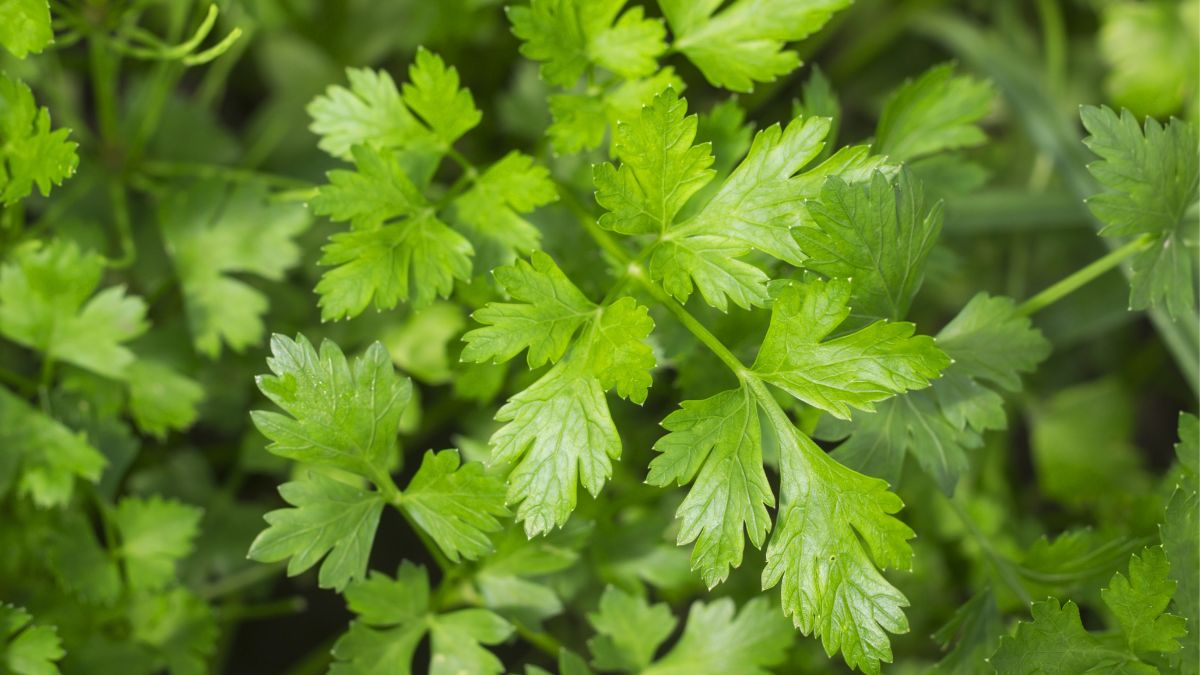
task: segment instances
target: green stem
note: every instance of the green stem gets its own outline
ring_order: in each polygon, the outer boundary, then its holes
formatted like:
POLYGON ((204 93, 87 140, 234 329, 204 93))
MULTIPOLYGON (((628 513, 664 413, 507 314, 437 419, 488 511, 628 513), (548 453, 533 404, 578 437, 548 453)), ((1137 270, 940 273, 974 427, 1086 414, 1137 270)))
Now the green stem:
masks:
POLYGON ((303 612, 307 605, 303 597, 294 596, 291 597, 264 603, 245 605, 238 603, 221 607, 218 611, 218 617, 220 621, 230 623, 240 621, 270 618, 295 614, 303 612))
POLYGON ((196 593, 200 598, 210 601, 228 595, 239 592, 278 575, 286 569, 283 564, 267 564, 259 563, 244 568, 199 588, 196 593))
POLYGON ((535 631, 527 627, 519 621, 514 621, 513 624, 517 633, 522 639, 531 644, 544 653, 554 658, 558 657, 563 648, 562 644, 558 640, 548 633, 535 631))
POLYGON ((967 512, 954 498, 945 497, 946 502, 958 517, 966 530, 976 542, 999 577, 1027 607, 1032 603, 1032 598, 1014 571, 1013 565, 1010 561, 995 550, 987 536, 981 531, 967 512))
POLYGON ((141 163, 138 168, 146 174, 158 177, 177 177, 214 178, 232 182, 241 182, 260 183, 293 191, 304 191, 307 196, 318 188, 304 180, 262 171, 232 167, 214 164, 164 161, 147 161, 141 163))
POLYGON ((1029 316, 1055 303, 1105 273, 1115 268, 1127 259, 1149 248, 1153 241, 1151 235, 1142 235, 1057 282, 1023 303, 1017 308, 1020 315, 1029 316))
POLYGON ((1059 90, 1065 78, 1066 70, 1066 31, 1062 11, 1057 0, 1037 0, 1036 5, 1042 30, 1043 48, 1047 80, 1054 90, 1059 90))

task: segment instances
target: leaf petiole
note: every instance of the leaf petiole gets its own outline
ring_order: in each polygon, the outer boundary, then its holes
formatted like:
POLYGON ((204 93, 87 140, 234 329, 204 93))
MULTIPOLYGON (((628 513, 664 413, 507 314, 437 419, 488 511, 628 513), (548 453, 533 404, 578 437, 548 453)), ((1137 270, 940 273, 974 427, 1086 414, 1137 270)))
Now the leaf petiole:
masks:
POLYGON ((1149 248, 1153 241, 1151 235, 1142 235, 1052 285, 1021 304, 1018 308, 1018 313, 1022 316, 1029 316, 1055 303, 1105 273, 1115 268, 1127 259, 1149 248))

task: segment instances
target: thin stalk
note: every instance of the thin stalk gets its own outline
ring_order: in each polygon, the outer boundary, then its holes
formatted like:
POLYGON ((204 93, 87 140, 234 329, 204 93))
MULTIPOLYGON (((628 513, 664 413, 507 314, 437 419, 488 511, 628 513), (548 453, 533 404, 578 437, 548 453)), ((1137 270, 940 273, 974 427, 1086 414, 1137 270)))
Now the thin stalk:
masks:
POLYGON ((242 591, 278 575, 286 569, 283 564, 255 564, 223 577, 198 589, 196 594, 203 599, 209 601, 242 591))
POLYGON ((296 614, 305 610, 307 603, 303 597, 295 596, 259 604, 244 605, 237 603, 218 608, 218 621, 229 623, 248 620, 266 619, 296 614))
POLYGON ((1153 240, 1150 235, 1142 235, 1057 282, 1023 303, 1018 308, 1018 313, 1024 316, 1029 316, 1053 304, 1107 272, 1115 268, 1129 258, 1149 248, 1153 240))
POLYGON ((186 162, 156 161, 147 161, 139 164, 138 169, 149 175, 160 177, 180 177, 215 178, 232 182, 242 182, 259 183, 295 191, 313 191, 317 187, 307 181, 287 176, 261 171, 214 164, 186 162))
POLYGON ((563 648, 562 644, 558 640, 548 633, 535 631, 527 627, 521 621, 514 621, 513 624, 518 635, 524 640, 551 657, 557 658, 563 648))
POLYGON ((997 552, 986 535, 981 531, 961 505, 952 498, 946 496, 945 501, 960 520, 966 530, 976 542, 993 567, 999 577, 1027 607, 1032 603, 1032 598, 1016 574, 1012 562, 997 552))

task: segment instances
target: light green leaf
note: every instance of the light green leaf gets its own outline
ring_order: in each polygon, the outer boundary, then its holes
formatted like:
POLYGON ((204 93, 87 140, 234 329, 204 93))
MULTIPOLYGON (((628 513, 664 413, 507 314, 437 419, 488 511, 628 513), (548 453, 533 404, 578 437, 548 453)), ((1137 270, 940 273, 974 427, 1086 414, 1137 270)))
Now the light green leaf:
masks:
POLYGON ((874 152, 887 156, 894 161, 906 161, 943 151, 976 146, 986 142, 987 137, 977 124, 989 111, 995 94, 990 84, 967 76, 955 76, 953 63, 946 63, 929 69, 915 80, 908 80, 889 96, 880 118, 872 148, 874 152))
POLYGON ((1163 306, 1175 320, 1193 321, 1196 304, 1196 241, 1200 239, 1200 219, 1185 214, 1194 207, 1200 194, 1200 144, 1194 127, 1174 118, 1165 126, 1152 118, 1147 118, 1143 129, 1129 110, 1119 116, 1107 107, 1085 107, 1080 110, 1083 124, 1091 135, 1084 141, 1090 150, 1103 159, 1088 165, 1089 171, 1106 190, 1088 199, 1088 207, 1104 225, 1101 235, 1118 237, 1151 235, 1152 244, 1132 260, 1130 309, 1143 309, 1153 306, 1163 306))
POLYGON ((55 662, 61 659, 66 653, 61 644, 56 627, 52 626, 33 624, 31 615, 25 609, 7 604, 0 604, 0 667, 16 675, 58 675, 60 672, 55 662))
MULTIPOLYGON (((52 130, 50 116, 46 108, 37 106, 30 90, 22 81, 0 73, 0 203, 7 207, 13 206, 31 193, 35 184, 42 196, 48 196, 53 185, 59 185, 74 173, 78 163, 77 143, 67 140, 71 130, 63 128, 52 130)), ((12 50, 14 45, 5 39, 4 33, 9 27, 8 13, 13 11, 12 3, 27 4, 32 0, 0 0, 0 15, 5 16, 5 25, 0 28, 0 41, 12 50)), ((36 31, 26 35, 33 39, 36 31)))
MULTIPOLYGON (((73 432, 0 386, 0 448, 4 448, 4 464, 11 462, 18 478, 17 487, 19 494, 30 497, 40 507, 64 506, 71 501, 76 477, 96 484, 108 462, 104 456, 87 442, 82 434, 73 432)), ((9 488, 3 479, 4 472, 0 470, 0 495, 9 488)))
POLYGON ((1170 567, 1162 547, 1146 547, 1140 556, 1135 555, 1130 560, 1128 578, 1118 572, 1101 592, 1102 599, 1116 617, 1126 638, 1130 650, 1134 652, 1173 652, 1182 648, 1176 639, 1188 634, 1187 623, 1185 618, 1165 613, 1178 584, 1168 576, 1170 567))
POLYGON ((461 467, 457 451, 447 450, 437 453, 427 452, 421 465, 403 493, 400 505, 419 527, 429 534, 451 561, 457 563, 462 558, 475 559, 493 549, 488 534, 502 527, 496 517, 507 515, 508 511, 504 503, 504 485, 500 479, 485 472, 480 463, 469 463, 461 467))
POLYGON ((837 279, 826 282, 816 281, 790 285, 781 292, 774 303, 771 323, 754 366, 755 372, 800 400, 844 419, 849 418, 851 407, 872 412, 874 403, 907 390, 924 388, 950 363, 949 358, 927 336, 913 336, 914 326, 908 323, 877 322, 852 333, 830 340, 822 341, 849 316, 850 283, 837 279))
POLYGON ((645 18, 642 7, 634 7, 617 18, 626 0, 533 0, 529 6, 514 6, 508 12, 514 34, 523 41, 519 51, 528 58, 542 62, 541 75, 550 84, 563 87, 573 86, 590 64, 598 65, 626 78, 639 77, 652 74, 657 68, 657 57, 667 48, 663 41, 665 30, 660 20, 645 18))
POLYGON ((661 234, 673 223, 676 215, 688 199, 711 180, 714 174, 708 143, 693 147, 697 126, 697 116, 686 116, 687 103, 670 87, 654 98, 650 105, 642 109, 639 120, 617 124, 614 147, 623 164, 619 169, 607 162, 596 166, 593 174, 597 202, 608 211, 600 217, 599 224, 604 228, 627 234, 661 234))
POLYGON ((161 208, 159 219, 164 241, 180 279, 189 324, 197 350, 213 358, 219 356, 223 343, 238 352, 261 341, 264 331, 262 318, 268 308, 267 296, 233 275, 249 274, 278 282, 300 259, 300 249, 293 239, 311 223, 306 210, 293 204, 271 202, 266 188, 256 183, 240 183, 232 186, 210 179, 173 192, 161 208))
POLYGON ((308 105, 307 111, 313 121, 309 128, 321 137, 318 147, 331 155, 350 160, 352 148, 357 145, 374 144, 383 148, 399 149, 432 142, 429 132, 416 119, 405 105, 393 80, 386 71, 351 68, 346 70, 350 89, 337 85, 330 86, 324 95, 316 98, 308 105))
POLYGON ((144 498, 125 497, 121 500, 114 512, 113 519, 121 538, 120 554, 124 562, 127 583, 135 589, 151 591, 161 589, 175 579, 176 564, 191 552, 199 527, 203 512, 200 508, 158 497, 144 498))
POLYGON ((493 269, 501 265, 511 264, 517 254, 527 255, 538 249, 541 237, 540 230, 521 216, 558 199, 557 191, 547 169, 527 155, 513 151, 491 166, 476 179, 471 188, 453 201, 452 206, 456 222, 461 224, 477 253, 477 264, 480 269, 493 269))
POLYGON ((736 0, 720 10, 721 0, 663 0, 659 3, 674 33, 673 48, 687 56, 713 85, 740 92, 750 92, 756 82, 770 82, 801 65, 796 52, 784 50, 784 43, 800 40, 817 31, 838 11, 849 5, 851 0, 736 0))
POLYGON ((401 416, 411 397, 411 381, 396 374, 386 351, 380 343, 374 343, 351 365, 335 343, 323 341, 319 354, 302 334, 294 340, 276 334, 271 340, 272 356, 267 362, 274 375, 259 376, 259 389, 290 416, 264 411, 252 411, 251 416, 258 429, 274 442, 267 448, 273 453, 296 461, 341 468, 374 480, 387 469, 394 452, 401 416))
MULTIPOLYGON (((585 93, 565 93, 549 95, 549 102, 553 122, 547 130, 556 151, 561 154, 570 154, 597 147, 602 143, 607 132, 617 127, 618 122, 635 120, 640 116, 643 106, 649 105, 658 94, 668 88, 683 92, 685 84, 668 65, 646 78, 630 79, 605 90, 598 96, 585 93)), ((614 132, 612 140, 615 144, 616 136, 614 132)))
POLYGON ((42 352, 46 359, 68 362, 107 377, 120 379, 125 377, 135 355, 122 344, 146 331, 145 305, 140 298, 126 296, 122 286, 108 287, 93 296, 103 274, 104 262, 98 254, 80 251, 73 242, 56 239, 45 245, 33 242, 17 247, 7 262, 0 267, 0 334, 18 343, 42 352))
POLYGON ((50 10, 48 0, 0 0, 0 16, 5 17, 0 27, 0 44, 19 59, 24 59, 30 53, 39 53, 49 44, 53 42, 53 35, 50 10))
POLYGON ((429 671, 430 675, 459 675, 463 673, 478 673, 482 675, 493 675, 505 672, 503 662, 481 645, 496 645, 507 639, 513 633, 513 627, 503 618, 489 610, 473 608, 438 615, 430 620, 429 628, 432 652, 429 671))
POLYGON ((676 514, 681 523, 677 538, 679 545, 696 542, 692 555, 692 567, 700 572, 705 583, 711 588, 724 580, 732 567, 741 566, 744 545, 743 527, 755 547, 760 549, 771 526, 767 507, 775 506, 775 499, 763 469, 762 444, 757 406, 747 388, 738 388, 698 401, 687 401, 661 423, 670 432, 655 443, 654 449, 662 454, 650 462, 647 483, 660 486, 695 482, 676 514))
POLYGON ((899 634, 909 630, 903 610, 909 601, 881 575, 879 568, 910 569, 912 552, 907 540, 916 535, 894 515, 904 506, 898 496, 888 491, 885 482, 859 474, 836 462, 778 412, 769 418, 780 447, 781 467, 781 504, 776 526, 768 547, 762 579, 764 589, 780 584, 783 610, 803 633, 819 635, 827 655, 840 650, 848 666, 877 675, 880 661, 892 661, 892 652, 887 632, 899 634))
POLYGON ((129 402, 130 411, 139 429, 144 433, 164 438, 168 430, 184 430, 190 426, 198 414, 197 406, 204 396, 204 390, 197 382, 176 372, 164 363, 146 359, 138 359, 128 368, 129 402))
POLYGON ((1195 113, 1200 66, 1192 57, 1200 47, 1200 6, 1193 0, 1180 0, 1172 2, 1113 2, 1102 6, 1099 46, 1100 53, 1109 68, 1104 87, 1115 105, 1133 110, 1138 116, 1165 118, 1185 108, 1195 113))
POLYGON ((678 622, 666 604, 649 604, 644 597, 632 595, 614 586, 607 586, 601 596, 598 611, 588 614, 588 620, 599 635, 588 640, 588 645, 593 657, 593 665, 603 670, 640 671, 650 664, 658 647, 670 636, 678 622))
POLYGON ((663 658, 641 671, 643 675, 690 675, 696 673, 720 673, 724 675, 768 675, 769 667, 781 664, 794 640, 794 635, 777 611, 769 607, 765 598, 758 597, 745 604, 739 613, 731 598, 721 598, 710 603, 696 602, 691 605, 683 635, 663 658))
POLYGON ((468 332, 463 339, 467 344, 461 356, 464 360, 477 362, 510 360, 524 349, 528 349, 527 361, 530 368, 540 367, 547 362, 557 362, 564 354, 577 330, 595 315, 598 308, 579 291, 561 271, 549 256, 541 252, 535 252, 528 263, 519 259, 512 265, 498 268, 493 272, 497 282, 517 303, 490 303, 473 314, 474 319, 486 326, 468 332))
POLYGON ((286 483, 279 487, 280 496, 294 507, 271 511, 263 517, 270 526, 257 536, 250 547, 249 557, 260 562, 275 562, 289 558, 288 576, 301 574, 325 557, 318 576, 319 587, 342 591, 350 581, 364 577, 384 502, 380 495, 313 472, 303 480, 286 483))
POLYGON ((354 230, 367 230, 376 228, 386 221, 415 214, 430 206, 403 168, 395 152, 366 146, 354 146, 352 150, 356 171, 335 170, 328 173, 329 183, 320 187, 311 204, 314 214, 328 216, 336 222, 350 222, 354 230))
POLYGON ((418 49, 415 60, 409 71, 410 82, 403 86, 403 99, 405 104, 427 124, 435 136, 447 148, 468 131, 478 125, 482 117, 469 91, 459 88, 459 77, 455 67, 447 67, 441 57, 423 48, 418 49))
POLYGON ((901 320, 906 316, 912 301, 923 280, 926 261, 940 233, 942 221, 941 203, 926 208, 920 185, 903 171, 894 185, 879 171, 864 185, 851 185, 835 176, 826 181, 819 200, 807 206, 815 225, 793 229, 795 240, 808 258, 802 266, 828 277, 853 280, 851 298, 852 316, 901 320))
POLYGON ((766 285, 770 278, 755 265, 736 259, 749 253, 751 248, 725 237, 713 235, 700 235, 662 241, 655 245, 649 264, 651 278, 661 281, 664 291, 685 303, 695 288, 709 305, 723 312, 727 310, 730 301, 743 309, 764 304, 768 299, 766 285))
POLYGON ((652 349, 644 341, 654 328, 654 321, 649 317, 648 309, 627 296, 618 299, 601 310, 599 317, 592 322, 592 329, 586 337, 587 355, 591 371, 604 390, 615 389, 618 395, 639 404, 644 403, 652 380, 650 373, 656 363, 652 349))
POLYGON ((133 599, 129 612, 129 620, 133 638, 141 644, 153 647, 160 667, 173 675, 200 675, 206 672, 217 647, 217 640, 220 634, 213 608, 203 599, 184 587, 175 587, 164 593, 139 595, 133 599))

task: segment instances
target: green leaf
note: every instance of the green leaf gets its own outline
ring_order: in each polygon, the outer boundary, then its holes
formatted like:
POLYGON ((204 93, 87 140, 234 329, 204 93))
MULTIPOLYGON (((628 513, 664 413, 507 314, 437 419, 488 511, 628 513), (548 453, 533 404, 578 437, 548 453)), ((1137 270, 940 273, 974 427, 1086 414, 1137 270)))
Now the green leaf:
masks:
POLYGON ((423 48, 418 49, 415 60, 409 71, 410 82, 403 86, 403 102, 424 121, 443 145, 447 148, 468 131, 478 125, 482 117, 469 91, 459 88, 459 77, 456 68, 446 66, 441 57, 423 48))
POLYGON ((386 351, 380 343, 374 343, 351 365, 335 343, 324 340, 318 353, 302 334, 294 340, 276 334, 271 341, 273 356, 266 361, 274 374, 257 378, 260 390, 290 416, 264 411, 252 411, 251 416, 258 429, 274 442, 267 448, 273 453, 296 461, 345 469, 374 480, 389 467, 394 452, 401 417, 411 398, 411 381, 397 375, 386 351))
POLYGON ((55 627, 51 626, 33 624, 31 615, 25 609, 6 604, 0 604, 0 664, 5 672, 11 672, 17 675, 56 675, 60 672, 55 662, 61 659, 65 653, 55 627))
POLYGON ((204 390, 196 381, 177 373, 165 364, 154 360, 138 359, 128 368, 129 401, 130 411, 138 427, 142 432, 163 439, 169 430, 185 430, 193 423, 198 414, 197 406, 204 397, 204 390))
MULTIPOLYGON (((50 116, 46 108, 37 106, 29 88, 19 80, 0 73, 0 203, 10 208, 31 193, 35 184, 43 196, 49 195, 52 185, 59 185, 74 173, 78 163, 77 143, 67 140, 71 130, 63 128, 52 130, 50 116)), ((12 3, 20 5, 28 4, 31 0, 0 0, 0 14, 6 17, 5 25, 0 28, 0 42, 13 50, 13 44, 7 40, 5 34, 11 25, 8 19, 9 13, 14 10, 12 3)), ((35 39, 36 31, 31 31, 25 36, 35 39)))
POLYGON ((757 406, 747 388, 738 388, 698 401, 687 401, 661 423, 670 432, 655 443, 654 449, 662 454, 651 461, 646 483, 659 486, 695 482, 675 515, 682 523, 676 539, 679 545, 696 542, 692 555, 692 568, 698 570, 710 589, 728 577, 730 567, 740 567, 744 549, 743 528, 756 548, 761 548, 770 527, 770 517, 766 508, 775 506, 775 499, 763 469, 762 444, 757 406))
POLYGON ((642 7, 635 7, 618 16, 626 0, 533 0, 529 7, 521 6, 511 7, 508 12, 514 35, 523 41, 520 50, 522 55, 541 62, 541 76, 550 84, 563 87, 572 87, 590 64, 598 65, 628 79, 649 75, 657 69, 657 58, 666 48, 664 42, 665 30, 660 20, 645 18, 642 7))
POLYGON ((311 204, 314 214, 328 216, 336 222, 350 222, 354 230, 368 230, 376 228, 386 221, 406 216, 411 216, 429 208, 429 204, 409 177, 395 152, 368 146, 356 145, 351 148, 356 171, 335 170, 328 173, 329 183, 320 187, 311 204))
POLYGON ((324 95, 316 98, 308 105, 307 111, 313 121, 309 129, 322 137, 317 146, 332 156, 350 160, 352 147, 369 143, 385 148, 399 149, 433 142, 429 133, 407 108, 391 76, 385 71, 350 68, 346 72, 350 85, 350 89, 337 85, 329 86, 324 95))
POLYGON ((788 285, 775 300, 771 323, 753 368, 764 379, 806 403, 844 419, 849 419, 851 407, 872 412, 874 403, 907 390, 924 388, 951 362, 930 337, 913 335, 915 326, 908 323, 877 322, 847 335, 824 341, 849 315, 850 283, 835 279, 827 282, 815 281, 788 285))
POLYGON ((159 669, 164 669, 174 675, 200 675, 206 672, 217 648, 217 641, 220 634, 213 608, 205 601, 187 589, 180 587, 158 594, 143 594, 134 598, 129 612, 132 635, 139 643, 154 647, 159 669))
POLYGON ((661 281, 664 291, 685 303, 695 288, 709 305, 723 312, 727 310, 729 301, 742 308, 764 305, 768 298, 766 287, 769 277, 755 265, 737 259, 749 253, 751 249, 745 245, 717 235, 700 235, 671 240, 661 240, 654 248, 649 264, 651 278, 661 281))
POLYGON ((1193 126, 1176 119, 1164 125, 1151 118, 1146 119, 1144 129, 1127 109, 1119 115, 1106 107, 1085 107, 1080 110, 1083 124, 1091 135, 1084 141, 1090 150, 1103 159, 1088 165, 1089 171, 1106 190, 1088 199, 1088 208, 1105 225, 1100 235, 1118 237, 1151 235, 1152 245, 1132 260, 1130 309, 1143 309, 1153 306, 1163 306, 1175 321, 1194 319, 1197 289, 1194 241, 1200 238, 1200 220, 1185 215, 1197 203, 1200 186, 1200 158, 1196 151, 1200 144, 1193 126))
POLYGON ((1165 118, 1185 107, 1195 112, 1200 66, 1191 57, 1200 47, 1200 9, 1193 0, 1182 0, 1175 2, 1147 3, 1125 1, 1106 4, 1102 9, 1099 37, 1099 51, 1109 68, 1104 88, 1115 105, 1130 109, 1137 115, 1165 118))
POLYGON ((1026 316, 1019 315, 1011 299, 978 293, 936 337, 938 346, 954 361, 928 390, 911 391, 879 404, 875 413, 854 413, 854 433, 832 453, 839 461, 857 470, 898 485, 905 455, 910 453, 946 494, 950 494, 968 465, 968 452, 983 445, 982 432, 1007 427, 1002 397, 994 388, 1020 391, 1020 374, 1031 372, 1049 354, 1050 346, 1026 316))
POLYGON ((1110 647, 1083 629, 1077 605, 1069 601, 1060 607, 1058 600, 1051 598, 1043 601, 1034 602, 1031 607, 1033 621, 1019 623, 1015 635, 1002 637, 998 651, 991 657, 991 663, 999 673, 1113 672, 1147 675, 1159 672, 1155 668, 1138 662, 1133 655, 1110 647))
POLYGON ((521 216, 558 199, 557 191, 547 169, 527 155, 513 151, 492 165, 475 180, 471 188, 454 200, 452 204, 455 221, 460 224, 477 253, 478 269, 493 269, 501 265, 511 264, 518 254, 527 255, 538 249, 541 237, 540 230, 521 216))
POLYGON ((897 163, 944 151, 980 145, 987 141, 987 137, 977 124, 990 110, 995 94, 990 84, 967 76, 955 76, 953 63, 947 63, 929 69, 916 80, 908 80, 889 96, 880 118, 872 148, 875 153, 886 155, 897 163))
POLYGON ((23 59, 30 53, 39 53, 49 44, 53 42, 53 35, 50 10, 48 0, 0 0, 0 13, 5 19, 0 28, 0 44, 19 59, 23 59))
POLYGON ((299 262, 301 251, 293 239, 312 222, 306 211, 296 205, 272 202, 265 187, 255 183, 241 183, 231 186, 216 180, 208 180, 173 191, 160 210, 160 228, 182 286, 187 318, 196 349, 212 358, 219 357, 223 344, 238 352, 261 341, 264 333, 263 318, 269 306, 266 295, 235 276, 249 274, 273 281, 281 281, 287 271, 299 262))
MULTIPOLYGON (((686 85, 668 65, 647 77, 627 80, 596 95, 585 93, 569 93, 553 94, 548 97, 553 122, 547 130, 556 151, 561 154, 569 154, 598 147, 603 141, 607 131, 617 128, 618 122, 638 119, 643 107, 650 104, 659 93, 669 88, 682 92, 686 85)), ((616 133, 611 139, 615 143, 616 133)))
POLYGON ((740 92, 751 92, 755 82, 770 82, 801 65, 796 52, 784 50, 784 43, 803 39, 825 25, 833 14, 849 5, 851 0, 818 0, 811 2, 796 2, 792 0, 736 0, 719 11, 721 0, 663 0, 659 3, 674 33, 673 48, 687 56, 713 85, 740 92))
POLYGON ((654 322, 649 316, 647 308, 639 304, 631 297, 626 296, 618 299, 601 310, 599 316, 592 322, 592 329, 586 337, 587 356, 591 372, 604 390, 615 389, 618 395, 639 404, 644 403, 652 382, 650 371, 655 367, 656 361, 652 349, 644 341, 654 329, 654 322))
POLYGON ((319 587, 341 591, 349 582, 364 576, 384 502, 379 493, 366 491, 314 472, 302 480, 283 484, 278 488, 281 495, 292 507, 269 512, 264 517, 269 526, 254 539, 249 551, 249 557, 262 562, 275 562, 289 558, 287 575, 294 576, 302 573, 324 558, 318 577, 319 587))
POLYGON ((114 512, 113 519, 121 539, 120 553, 124 562, 127 582, 135 589, 151 591, 161 589, 175 579, 176 564, 192 551, 194 541, 198 533, 203 511, 199 508, 159 497, 143 498, 126 497, 121 500, 114 512))
POLYGON ((1116 617, 1125 635, 1128 646, 1133 653, 1148 652, 1173 652, 1182 648, 1176 639, 1187 634, 1187 621, 1182 617, 1165 613, 1178 584, 1168 576, 1170 567, 1162 547, 1146 547, 1140 556, 1135 555, 1130 560, 1128 578, 1117 572, 1107 587, 1101 591, 1102 599, 1116 617))
POLYGON ((486 326, 468 332, 462 339, 467 343, 461 356, 464 360, 477 362, 510 360, 523 350, 528 348, 527 361, 530 368, 537 368, 548 362, 557 362, 565 353, 578 329, 594 316, 598 308, 579 291, 561 271, 549 256, 541 252, 535 252, 528 263, 518 259, 513 265, 497 268, 493 273, 497 282, 517 303, 490 303, 473 314, 474 319, 486 326))
POLYGON ((848 666, 877 675, 880 661, 892 661, 892 652, 887 632, 899 634, 909 630, 903 608, 909 604, 905 596, 885 579, 878 569, 910 569, 912 552, 908 541, 915 533, 894 516, 904 505, 897 495, 888 491, 886 482, 859 474, 836 462, 778 412, 769 418, 781 451, 781 504, 775 531, 768 546, 762 578, 763 589, 781 584, 781 599, 784 611, 804 634, 818 634, 828 655, 840 650, 848 666))
POLYGON ((713 162, 708 144, 693 146, 697 127, 697 116, 686 116, 687 104, 673 89, 668 88, 656 97, 650 105, 642 109, 639 120, 629 123, 617 123, 614 147, 623 164, 619 169, 607 162, 596 166, 593 175, 597 202, 609 212, 600 217, 599 224, 604 228, 627 234, 661 234, 673 223, 676 215, 686 202, 712 179, 715 172, 710 168, 713 162))
POLYGON ((643 675, 689 675, 695 673, 724 673, 732 675, 766 675, 770 672, 767 668, 781 664, 794 640, 794 635, 775 610, 769 608, 765 598, 758 597, 745 604, 739 613, 731 598, 722 598, 709 603, 696 602, 691 605, 683 635, 664 657, 642 671, 643 675))
MULTIPOLYGON (((40 507, 64 506, 71 501, 76 477, 96 484, 108 462, 103 454, 89 444, 82 434, 73 432, 20 399, 4 388, 0 386, 0 448, 4 448, 4 463, 11 462, 18 476, 17 489, 21 495, 30 497, 40 507)), ((8 490, 0 471, 0 494, 8 490)))
POLYGON ((826 180, 819 200, 807 205, 815 226, 797 228, 791 232, 808 258, 802 266, 828 277, 853 280, 851 301, 853 316, 899 320, 906 316, 912 301, 923 280, 926 261, 940 233, 942 221, 941 202, 926 208, 920 184, 903 170, 894 186, 881 172, 875 172, 866 185, 851 185, 835 176, 826 180))
POLYGON ((111 378, 124 378, 135 357, 123 344, 146 330, 145 305, 140 298, 126 296, 122 286, 109 287, 94 295, 103 273, 104 261, 98 254, 81 252, 73 242, 56 239, 45 245, 33 242, 16 248, 7 262, 0 267, 0 333, 18 343, 42 352, 48 360, 67 362, 111 378))
POLYGON ((457 451, 448 450, 437 453, 427 452, 420 467, 404 491, 400 505, 419 527, 430 535, 450 560, 456 563, 462 558, 475 559, 493 549, 488 534, 499 530, 501 526, 496 517, 507 515, 508 511, 504 503, 504 484, 498 477, 485 473, 483 464, 471 463, 461 466, 457 451))
POLYGON ((316 287, 323 319, 353 318, 372 304, 379 310, 392 309, 400 302, 411 299, 415 307, 429 306, 437 297, 448 297, 454 288, 454 279, 468 280, 471 274, 473 249, 469 241, 428 212, 371 230, 354 230, 333 235, 323 250, 320 265, 334 267, 324 273, 316 287))
POLYGON ((466 609, 443 614, 431 614, 429 604, 429 581, 424 569, 405 562, 401 566, 394 580, 378 573, 350 585, 346 592, 347 603, 359 617, 333 647, 334 662, 329 673, 335 675, 380 675, 411 672, 411 661, 417 646, 427 629, 431 638, 431 655, 428 672, 443 675, 466 673, 494 674, 503 672, 503 666, 497 658, 481 646, 501 643, 512 633, 512 625, 497 615, 485 609, 466 609))
POLYGON ((939 674, 969 675, 978 671, 978 664, 984 662, 996 649, 1004 628, 994 592, 988 587, 978 593, 956 610, 951 619, 932 636, 944 650, 954 646, 937 664, 932 672, 939 674))
POLYGON ((1175 489, 1168 502, 1160 533, 1167 559, 1170 564, 1170 577, 1178 584, 1174 599, 1177 610, 1187 620, 1188 634, 1182 641, 1184 648, 1180 658, 1182 672, 1186 675, 1194 675, 1200 671, 1200 631, 1192 628, 1200 625, 1200 495, 1200 485, 1197 468, 1200 463, 1200 426, 1195 415, 1181 412, 1179 420, 1179 442, 1175 447, 1178 459, 1183 471, 1183 481, 1175 489))
POLYGON ((650 664, 658 647, 671 635, 677 623, 668 606, 664 604, 650 605, 644 597, 632 595, 614 586, 607 586, 601 596, 598 611, 588 614, 588 620, 599 635, 588 640, 588 645, 593 657, 593 664, 598 668, 604 670, 640 671, 650 664))
POLYGON ((492 463, 513 463, 508 479, 507 502, 517 504, 516 519, 522 521, 528 537, 541 534, 565 523, 576 504, 576 486, 579 481, 593 496, 598 494, 612 472, 611 461, 621 456, 621 442, 608 408, 600 382, 581 367, 582 359, 575 357, 560 362, 528 388, 512 397, 496 414, 496 420, 507 423, 491 437, 492 463))

